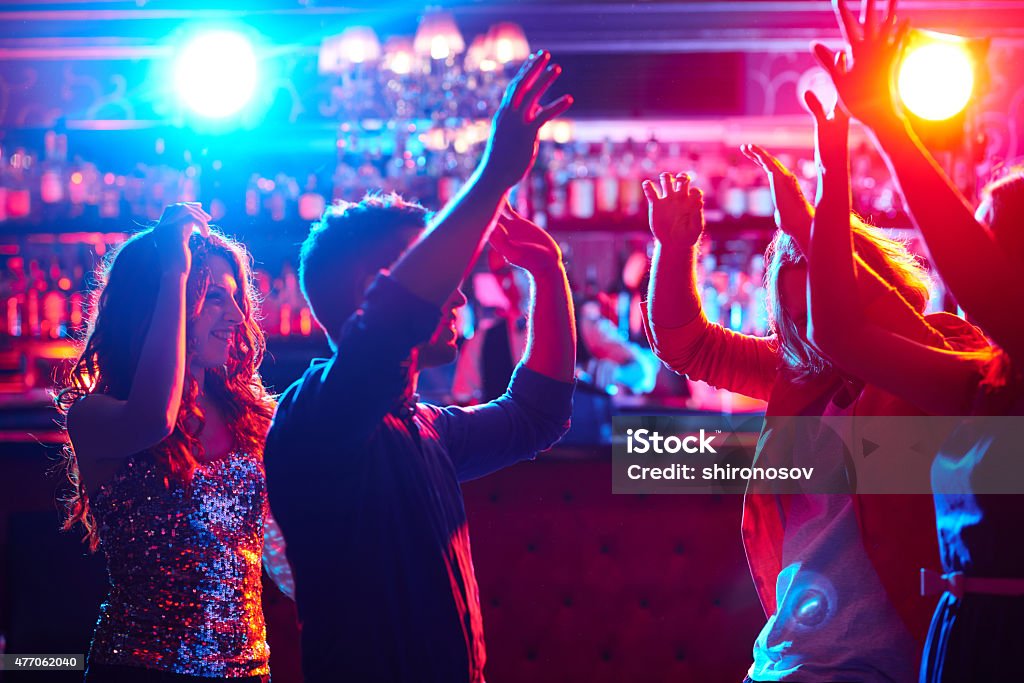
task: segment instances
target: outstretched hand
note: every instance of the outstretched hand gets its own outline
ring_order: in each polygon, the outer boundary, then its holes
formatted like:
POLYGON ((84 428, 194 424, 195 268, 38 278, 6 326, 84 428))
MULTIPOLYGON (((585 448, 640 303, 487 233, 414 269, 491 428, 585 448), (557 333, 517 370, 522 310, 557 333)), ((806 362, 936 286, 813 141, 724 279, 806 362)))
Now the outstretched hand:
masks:
POLYGON ((845 109, 864 124, 874 128, 900 115, 894 93, 894 72, 900 56, 903 40, 910 26, 904 21, 898 21, 896 15, 896 0, 889 0, 886 14, 880 23, 875 8, 875 0, 863 0, 861 21, 855 18, 844 0, 833 0, 833 7, 849 51, 850 62, 845 62, 846 50, 834 51, 820 43, 815 43, 812 48, 815 57, 831 77, 845 109))
POLYGON ((557 269, 561 263, 561 250, 556 241, 543 229, 516 212, 507 201, 500 211, 497 225, 491 234, 490 241, 491 246, 512 265, 519 267, 532 274, 536 274, 557 269))
POLYGON ((777 227, 793 237, 800 244, 805 244, 810 235, 810 229, 814 213, 814 209, 804 194, 796 176, 775 157, 758 145, 748 144, 739 147, 742 153, 761 167, 768 179, 775 208, 775 222, 777 227))
POLYGON ((664 245, 679 246, 693 246, 698 242, 704 229, 703 194, 699 189, 690 186, 690 179, 684 172, 674 176, 668 172, 660 174, 660 191, 651 180, 645 180, 642 186, 649 205, 649 222, 652 233, 657 241, 664 245))
POLYGON ((543 125, 566 111, 574 101, 570 95, 565 95, 542 107, 539 101, 561 73, 561 67, 550 63, 550 52, 540 51, 531 55, 507 87, 501 105, 495 115, 482 166, 484 176, 506 190, 520 181, 533 164, 537 151, 537 135, 543 125))
MULTIPOLYGON (((849 136, 850 118, 838 102, 830 117, 825 111, 821 102, 812 91, 806 91, 805 101, 815 120, 816 140, 816 153, 819 171, 826 170, 849 174, 849 136)), ((840 59, 841 67, 845 60, 840 59)))
POLYGON ((213 218, 196 202, 171 204, 165 208, 158 222, 152 230, 152 236, 155 241, 162 272, 189 273, 191 266, 191 252, 188 240, 197 228, 204 237, 209 237, 210 231, 208 222, 213 218))

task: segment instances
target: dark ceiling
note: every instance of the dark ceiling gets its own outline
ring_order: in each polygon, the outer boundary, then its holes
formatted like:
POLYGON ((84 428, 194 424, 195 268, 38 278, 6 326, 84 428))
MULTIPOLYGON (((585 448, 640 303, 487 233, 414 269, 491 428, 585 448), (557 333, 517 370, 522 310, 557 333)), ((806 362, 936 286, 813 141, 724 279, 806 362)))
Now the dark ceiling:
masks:
MULTIPOLYGON (((756 0, 623 2, 619 0, 523 0, 516 2, 486 2, 459 0, 435 0, 429 4, 450 9, 464 33, 474 35, 499 19, 520 22, 532 43, 555 51, 576 53, 793 51, 805 49, 809 39, 838 37, 827 0, 756 0)), ((13 0, 0 3, 0 58, 17 59, 20 51, 54 43, 130 47, 151 45, 189 21, 243 21, 278 44, 315 45, 323 37, 352 24, 372 25, 381 36, 412 33, 425 6, 422 2, 367 0, 261 0, 246 2, 200 2, 192 0, 98 0, 58 2, 13 0)), ((918 27, 1012 41, 1024 40, 1024 0, 906 0, 900 4, 901 13, 918 27)))

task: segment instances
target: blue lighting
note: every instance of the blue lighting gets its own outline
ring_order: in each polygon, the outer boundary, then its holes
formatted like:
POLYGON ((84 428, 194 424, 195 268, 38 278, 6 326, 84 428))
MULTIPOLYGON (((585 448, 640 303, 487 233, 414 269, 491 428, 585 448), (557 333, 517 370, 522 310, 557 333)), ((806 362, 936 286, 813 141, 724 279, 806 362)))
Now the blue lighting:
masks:
POLYGON ((238 113, 253 99, 258 78, 258 67, 255 52, 250 41, 243 34, 230 30, 211 30, 194 35, 183 47, 175 62, 173 75, 175 92, 183 100, 187 107, 200 116, 212 119, 222 119, 238 113))

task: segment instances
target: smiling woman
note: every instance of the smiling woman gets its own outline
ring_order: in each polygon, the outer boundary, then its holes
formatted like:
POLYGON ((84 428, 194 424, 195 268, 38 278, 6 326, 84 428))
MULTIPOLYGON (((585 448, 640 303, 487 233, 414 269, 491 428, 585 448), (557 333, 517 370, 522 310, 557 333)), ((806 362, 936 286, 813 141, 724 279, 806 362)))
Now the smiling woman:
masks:
POLYGON ((89 658, 88 681, 135 680, 139 667, 158 671, 162 677, 199 676, 261 681, 268 673, 268 651, 261 602, 261 558, 269 518, 262 458, 263 440, 274 406, 257 372, 265 348, 244 248, 208 227, 209 216, 195 203, 168 206, 158 224, 126 241, 101 268, 89 312, 88 337, 59 399, 68 419, 67 468, 75 493, 68 502, 67 529, 82 522, 90 548, 104 550, 111 589, 101 609, 89 658))

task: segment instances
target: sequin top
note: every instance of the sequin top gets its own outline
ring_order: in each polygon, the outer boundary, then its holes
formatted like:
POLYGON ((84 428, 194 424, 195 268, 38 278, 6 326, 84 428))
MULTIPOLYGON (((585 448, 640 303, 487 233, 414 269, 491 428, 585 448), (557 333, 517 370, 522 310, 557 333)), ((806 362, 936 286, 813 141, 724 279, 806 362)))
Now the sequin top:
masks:
POLYGON ((166 477, 146 455, 130 456, 115 476, 93 498, 92 505, 107 563, 110 591, 100 611, 89 659, 98 663, 136 666, 195 676, 244 677, 269 674, 269 657, 261 599, 261 559, 267 503, 265 476, 262 462, 254 456, 238 454, 198 466, 188 490, 166 477))

